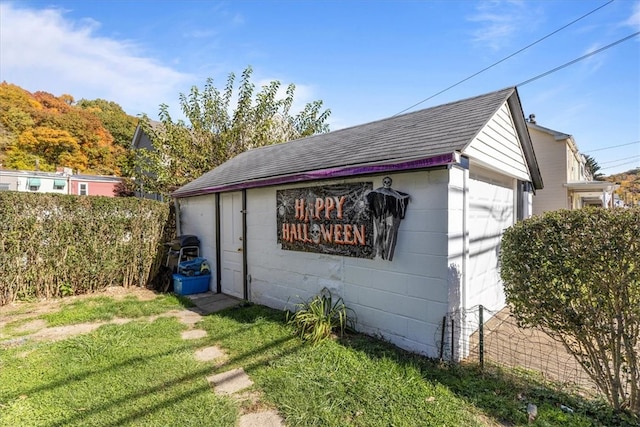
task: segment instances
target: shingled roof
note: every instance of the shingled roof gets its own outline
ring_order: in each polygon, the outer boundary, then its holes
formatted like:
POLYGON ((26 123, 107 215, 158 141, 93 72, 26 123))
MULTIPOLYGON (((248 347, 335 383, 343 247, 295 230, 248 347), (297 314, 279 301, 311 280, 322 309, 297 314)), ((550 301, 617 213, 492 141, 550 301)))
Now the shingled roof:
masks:
POLYGON ((312 180, 393 171, 434 167, 454 163, 459 159, 459 155, 489 121, 505 102, 509 103, 528 164, 536 166, 532 172, 535 187, 539 173, 516 88, 512 87, 486 94, 328 133, 316 135, 284 143, 253 149, 242 153, 175 191, 172 195, 177 198, 238 189, 312 180))

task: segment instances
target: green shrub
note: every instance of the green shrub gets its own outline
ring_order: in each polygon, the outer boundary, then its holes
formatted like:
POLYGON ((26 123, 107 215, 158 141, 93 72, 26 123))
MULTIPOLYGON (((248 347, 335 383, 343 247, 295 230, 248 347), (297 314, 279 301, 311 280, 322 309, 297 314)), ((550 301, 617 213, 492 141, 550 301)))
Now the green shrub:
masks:
POLYGON ((627 408, 640 414, 640 208, 628 209, 599 209, 563 210, 528 219, 509 228, 503 235, 501 253, 501 277, 504 283, 507 300, 520 324, 542 327, 553 337, 563 343, 599 387, 616 410, 627 408))
POLYGON ((298 334, 303 340, 315 344, 329 337, 335 330, 342 336, 346 328, 353 328, 355 322, 352 310, 346 307, 341 297, 334 301, 330 291, 325 287, 320 294, 306 301, 296 304, 296 309, 294 314, 287 312, 287 321, 296 328, 298 334))
POLYGON ((169 214, 169 204, 132 198, 84 197, 69 195, 11 192, 0 192, 0 296, 0 306, 18 299, 49 298, 91 292, 110 286, 145 286, 162 262, 159 255, 169 214))

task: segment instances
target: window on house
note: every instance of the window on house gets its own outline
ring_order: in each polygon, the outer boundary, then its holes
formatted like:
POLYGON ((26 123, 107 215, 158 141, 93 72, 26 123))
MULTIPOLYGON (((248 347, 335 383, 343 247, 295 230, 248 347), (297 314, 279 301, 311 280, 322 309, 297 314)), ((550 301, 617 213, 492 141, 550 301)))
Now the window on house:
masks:
POLYGON ((65 188, 66 184, 66 180, 62 179, 54 179, 54 184, 53 188, 57 190, 61 190, 65 188))
POLYGON ((79 183, 78 192, 79 195, 88 195, 88 183, 79 183))
POLYGON ((8 183, 0 183, 0 191, 9 191, 10 187, 10 184, 8 183))
POLYGON ((41 183, 41 182, 40 178, 29 178, 27 184, 29 191, 38 191, 40 187, 41 183))
POLYGON ((527 218, 530 214, 529 199, 529 195, 532 191, 530 182, 518 181, 517 186, 517 210, 516 215, 517 221, 521 221, 527 218))

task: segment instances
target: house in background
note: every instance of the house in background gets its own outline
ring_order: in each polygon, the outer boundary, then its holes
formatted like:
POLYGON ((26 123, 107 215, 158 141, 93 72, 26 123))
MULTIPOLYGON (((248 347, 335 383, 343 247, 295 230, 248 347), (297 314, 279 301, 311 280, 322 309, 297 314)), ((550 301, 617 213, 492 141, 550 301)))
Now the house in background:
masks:
POLYGON ((122 182, 122 178, 113 176, 89 175, 78 174, 69 176, 69 194, 82 195, 103 196, 112 197, 116 196, 114 192, 118 184, 122 182))
MULTIPOLYGON (((137 126, 132 140, 131 147, 134 150, 144 149, 145 150, 155 150, 152 140, 144 130, 140 121, 137 126)), ((141 186, 135 190, 135 196, 143 198, 161 201, 164 199, 162 195, 157 193, 147 192, 141 186)), ((161 122, 153 121, 151 119, 150 124, 154 130, 163 129, 161 122)))
POLYGON ((111 197, 115 196, 114 191, 117 185, 121 182, 121 178, 113 176, 87 175, 74 174, 70 168, 59 168, 57 172, 26 171, 8 170, 0 169, 0 191, 11 191, 68 194, 83 195, 95 195, 111 197))
POLYGON ((461 313, 480 304, 496 312, 505 306, 505 297, 498 269, 499 246, 503 230, 531 213, 531 191, 542 188, 542 180, 516 88, 507 89, 358 126, 246 151, 175 191, 178 233, 198 235, 202 256, 208 259, 214 272, 211 289, 281 310, 327 289, 344 299, 345 304, 356 312, 358 331, 380 336, 405 349, 437 357, 443 316, 453 316, 463 332, 451 343, 457 358, 464 357, 469 336, 477 327, 466 324, 461 313))
POLYGON ((8 191, 31 192, 48 193, 69 194, 69 179, 71 170, 62 170, 56 173, 50 172, 8 170, 0 169, 0 191, 8 191))
POLYGON ((545 184, 544 189, 538 190, 533 198, 533 215, 539 215, 547 211, 562 209, 576 209, 587 206, 613 207, 613 193, 618 186, 610 182, 602 181, 595 181, 586 167, 586 159, 579 151, 574 138, 570 135, 537 125, 534 115, 529 115, 527 125, 536 155, 545 184))

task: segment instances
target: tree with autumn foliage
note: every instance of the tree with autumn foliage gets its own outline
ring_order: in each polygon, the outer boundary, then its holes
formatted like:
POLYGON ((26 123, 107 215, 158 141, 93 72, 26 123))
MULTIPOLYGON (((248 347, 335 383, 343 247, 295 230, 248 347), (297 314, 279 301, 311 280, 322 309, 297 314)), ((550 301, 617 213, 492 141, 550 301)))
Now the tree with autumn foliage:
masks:
POLYGON ((236 95, 234 98, 235 74, 229 74, 226 85, 222 91, 215 87, 212 79, 208 79, 203 89, 193 86, 189 94, 180 94, 181 109, 188 122, 182 120, 174 121, 166 104, 160 106, 160 124, 154 124, 145 115, 139 124, 152 141, 153 150, 139 149, 136 158, 136 180, 144 186, 145 190, 165 195, 198 177, 240 153, 252 148, 273 144, 329 131, 327 121, 331 110, 324 110, 322 101, 309 102, 299 113, 292 115, 290 111, 294 99, 295 85, 289 84, 286 89, 284 98, 278 98, 281 82, 272 81, 256 93, 255 86, 251 81, 252 67, 246 67, 241 76, 236 95), (231 105, 236 100, 235 108, 231 105))
POLYGON ((132 116, 127 115, 123 110, 121 106, 114 102, 101 99, 90 100, 82 99, 75 104, 80 108, 93 114, 100 119, 101 123, 112 135, 114 144, 126 149, 130 148, 131 141, 138 123, 138 119, 132 116))
POLYGON ((607 181, 615 183, 619 185, 615 192, 615 193, 626 206, 640 206, 640 168, 636 168, 625 172, 611 175, 605 178, 607 181))
POLYGON ((81 172, 108 175, 118 175, 130 165, 128 146, 134 132, 137 119, 127 115, 117 104, 102 100, 89 101, 83 100, 77 105, 71 95, 65 94, 57 97, 49 93, 42 91, 31 93, 15 85, 4 82, 0 84, 0 162, 4 167, 13 169, 54 171, 57 167, 68 167, 81 172))
POLYGON ((42 170, 55 170, 55 165, 60 164, 74 169, 85 170, 87 167, 88 159, 80 151, 80 145, 77 140, 68 131, 47 127, 38 127, 26 130, 19 135, 17 143, 13 146, 12 151, 16 150, 19 152, 34 153, 38 161, 38 168, 42 170))

